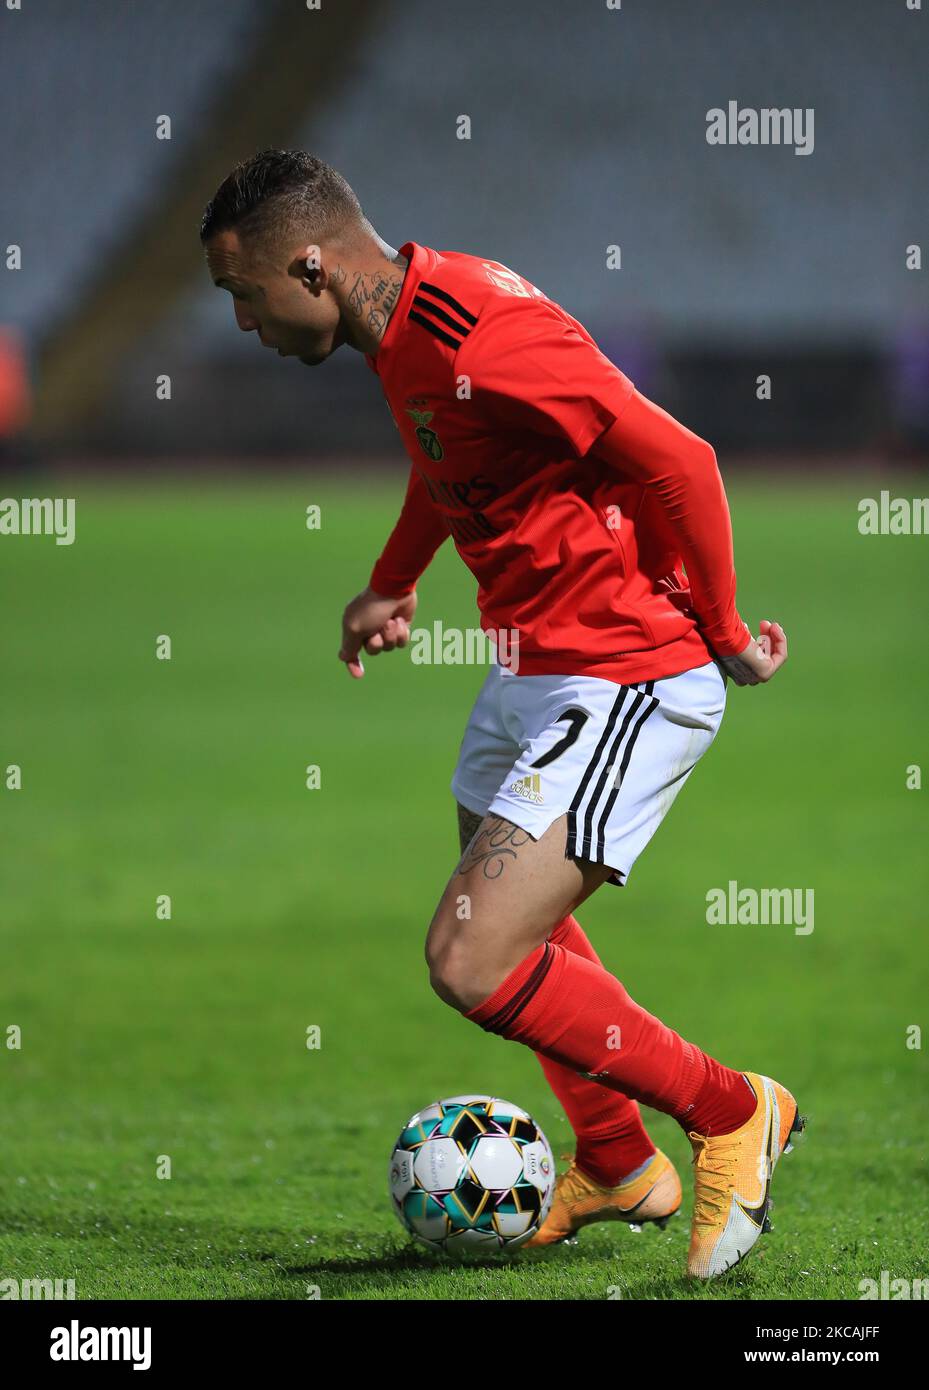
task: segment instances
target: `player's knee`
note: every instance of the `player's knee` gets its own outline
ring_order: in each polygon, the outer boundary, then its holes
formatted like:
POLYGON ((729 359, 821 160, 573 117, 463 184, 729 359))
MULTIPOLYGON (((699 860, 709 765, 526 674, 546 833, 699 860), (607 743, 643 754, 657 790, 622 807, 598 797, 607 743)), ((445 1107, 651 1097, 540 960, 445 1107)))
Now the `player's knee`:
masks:
POLYGON ((459 995, 453 986, 451 978, 440 968, 430 968, 430 985, 436 995, 445 1003, 460 1012, 466 1012, 468 1006, 459 995))
POLYGON ((445 940, 435 932, 431 932, 426 944, 425 956, 429 971, 430 984, 433 990, 444 1002, 457 1009, 461 1009, 460 988, 466 983, 467 965, 451 941, 445 940))
POLYGON ((429 969, 430 985, 439 998, 460 1012, 466 1012, 475 1006, 490 992, 478 978, 471 952, 455 939, 431 934, 426 946, 426 958, 429 969))

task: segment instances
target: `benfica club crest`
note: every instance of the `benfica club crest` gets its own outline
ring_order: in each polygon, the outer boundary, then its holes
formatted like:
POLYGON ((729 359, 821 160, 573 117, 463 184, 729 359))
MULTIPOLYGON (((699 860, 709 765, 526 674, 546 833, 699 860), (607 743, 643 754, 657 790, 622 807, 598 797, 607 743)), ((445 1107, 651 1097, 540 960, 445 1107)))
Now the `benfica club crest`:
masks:
POLYGON ((444 457, 444 449, 435 431, 427 427, 435 413, 418 407, 426 406, 427 401, 410 398, 412 408, 406 407, 406 413, 411 416, 416 426, 415 435, 422 449, 431 460, 438 462, 444 457))

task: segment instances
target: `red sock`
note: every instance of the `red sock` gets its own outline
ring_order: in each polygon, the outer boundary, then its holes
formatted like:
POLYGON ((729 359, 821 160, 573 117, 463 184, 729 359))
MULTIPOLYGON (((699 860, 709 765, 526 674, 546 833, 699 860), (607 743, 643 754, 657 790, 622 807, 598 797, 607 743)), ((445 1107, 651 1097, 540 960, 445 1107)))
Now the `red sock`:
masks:
POLYGON ((490 996, 464 1015, 487 1030, 523 1043, 564 1066, 592 1077, 608 1087, 674 1117, 689 1132, 722 1134, 740 1127, 754 1112, 757 1099, 742 1074, 722 1066, 635 1003, 620 982, 601 966, 546 940, 522 961, 490 996))
MULTIPOLYGON (((652 1157, 656 1150, 642 1123, 638 1105, 620 1092, 608 1088, 537 1052, 537 1056, 549 1083, 565 1112, 577 1139, 575 1161, 583 1171, 603 1185, 615 1186, 652 1157)), ((601 966, 599 957, 577 920, 570 914, 550 933, 549 941, 601 966)))

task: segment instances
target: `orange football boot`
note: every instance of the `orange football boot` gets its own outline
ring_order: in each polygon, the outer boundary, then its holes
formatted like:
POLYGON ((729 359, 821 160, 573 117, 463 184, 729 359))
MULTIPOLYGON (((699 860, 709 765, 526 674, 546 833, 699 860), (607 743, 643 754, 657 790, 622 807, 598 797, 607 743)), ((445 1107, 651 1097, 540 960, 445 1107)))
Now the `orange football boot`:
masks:
POLYGON ((584 1226, 601 1221, 624 1221, 635 1225, 653 1222, 661 1228, 679 1208, 681 1201, 681 1183, 673 1164, 662 1152, 657 1150, 641 1174, 614 1187, 603 1186, 579 1169, 571 1154, 561 1156, 572 1160, 568 1170, 557 1177, 551 1208, 542 1226, 522 1248, 544 1246, 566 1240, 584 1226))
POLYGON ((780 1155, 791 1150, 790 1136, 805 1128, 794 1098, 783 1086, 769 1078, 748 1071, 744 1075, 758 1097, 754 1116, 731 1134, 706 1137, 693 1132, 688 1135, 694 1151, 695 1200, 687 1272, 693 1278, 709 1279, 730 1269, 747 1254, 761 1234, 771 1229, 768 1217, 771 1178, 780 1155))

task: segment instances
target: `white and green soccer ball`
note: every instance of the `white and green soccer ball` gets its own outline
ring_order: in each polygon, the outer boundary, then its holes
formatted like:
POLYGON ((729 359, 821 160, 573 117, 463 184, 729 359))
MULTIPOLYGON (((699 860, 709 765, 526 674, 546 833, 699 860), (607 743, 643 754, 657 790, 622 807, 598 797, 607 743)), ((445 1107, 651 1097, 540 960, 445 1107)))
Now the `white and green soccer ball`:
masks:
POLYGON ((463 1095, 438 1101, 415 1113, 405 1125, 393 1149, 389 1166, 389 1182, 392 1204, 402 1224, 414 1237, 432 1248, 449 1252, 514 1250, 527 1241, 543 1223, 551 1205, 556 1169, 547 1139, 526 1111, 504 1100, 486 1095, 463 1095))

